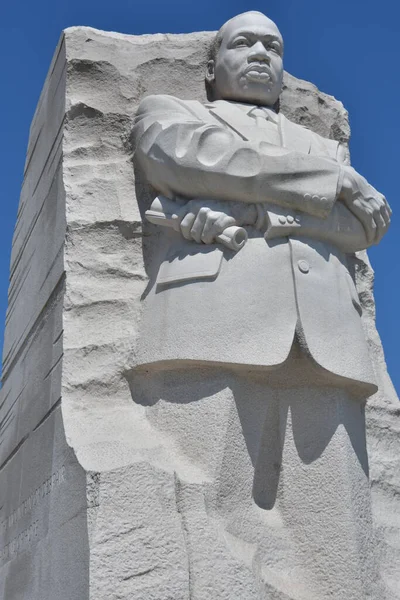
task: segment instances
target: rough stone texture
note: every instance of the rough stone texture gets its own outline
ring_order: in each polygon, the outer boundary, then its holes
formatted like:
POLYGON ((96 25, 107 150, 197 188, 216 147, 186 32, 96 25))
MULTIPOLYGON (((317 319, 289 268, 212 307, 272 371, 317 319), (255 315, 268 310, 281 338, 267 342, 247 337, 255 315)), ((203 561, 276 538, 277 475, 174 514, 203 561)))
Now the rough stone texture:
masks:
MULTIPOLYGON (((130 389, 129 372, 135 364, 136 342, 143 293, 147 278, 142 249, 151 260, 152 237, 157 229, 141 222, 141 213, 149 204, 140 181, 135 181, 130 142, 131 122, 142 96, 163 92, 187 99, 205 99, 203 76, 207 45, 213 34, 130 36, 84 28, 66 29, 52 64, 31 128, 25 177, 13 245, 0 409, 0 600, 143 599, 165 600, 223 598, 297 598, 298 591, 282 592, 271 578, 262 588, 252 570, 251 549, 226 538, 205 499, 211 484, 199 467, 201 444, 188 453, 196 432, 196 411, 191 407, 191 426, 186 416, 188 405, 182 404, 179 419, 160 432, 157 414, 168 419, 167 403, 163 401, 159 407, 131 400, 140 397, 140 388, 130 389), (185 431, 181 449, 167 429, 185 431)), ((365 327, 381 391, 369 400, 367 411, 368 438, 375 527, 382 573, 388 600, 400 599, 400 468, 399 403, 386 371, 382 348, 374 324, 373 275, 365 253, 354 258, 365 327)), ((328 137, 348 141, 348 115, 341 104, 309 84, 287 74, 281 108, 288 117, 328 137)), ((209 420, 208 440, 222 453, 223 439, 219 445, 219 410, 228 410, 222 391, 217 405, 204 399, 202 417, 209 420)))
POLYGON ((52 64, 32 123, 23 184, 12 250, 9 295, 3 358, 3 386, 0 393, 0 598, 9 600, 69 598, 79 600, 87 596, 89 563, 86 514, 86 475, 65 439, 61 403, 63 305, 65 290, 63 250, 66 230, 64 189, 62 169, 62 148, 65 108, 65 44, 61 43, 52 64))

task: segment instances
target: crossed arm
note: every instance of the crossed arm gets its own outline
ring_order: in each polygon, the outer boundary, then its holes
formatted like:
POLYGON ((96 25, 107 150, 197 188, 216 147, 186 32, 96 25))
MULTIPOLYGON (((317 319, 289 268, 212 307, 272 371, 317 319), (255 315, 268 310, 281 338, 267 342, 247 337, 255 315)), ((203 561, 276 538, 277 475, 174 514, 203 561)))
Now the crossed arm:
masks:
POLYGON ((207 243, 227 226, 234 224, 254 224, 254 205, 258 204, 275 206, 279 209, 297 211, 314 220, 314 225, 326 219, 325 230, 337 200, 341 200, 349 207, 347 213, 357 221, 355 228, 361 223, 365 233, 365 247, 380 240, 390 222, 390 210, 384 198, 352 169, 327 158, 299 153, 265 143, 257 144, 238 138, 230 129, 211 121, 202 121, 182 102, 170 96, 150 96, 140 104, 133 132, 137 160, 151 185, 161 193, 171 198, 182 197, 187 199, 206 198, 212 201, 213 209, 201 201, 188 203, 181 211, 183 236, 207 243), (238 203, 252 206, 235 212, 230 209, 238 203))

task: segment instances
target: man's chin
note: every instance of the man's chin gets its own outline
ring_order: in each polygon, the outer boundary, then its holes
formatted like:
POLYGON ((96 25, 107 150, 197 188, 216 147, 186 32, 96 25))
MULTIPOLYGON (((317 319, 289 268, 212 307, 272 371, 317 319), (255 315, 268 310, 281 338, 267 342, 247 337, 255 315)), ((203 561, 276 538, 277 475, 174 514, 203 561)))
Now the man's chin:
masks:
POLYGON ((224 99, 243 103, 252 104, 259 106, 274 106, 279 98, 276 94, 269 94, 265 89, 261 90, 257 90, 247 88, 247 89, 233 95, 229 97, 225 97, 224 99))
POLYGON ((231 98, 239 102, 251 103, 262 106, 273 106, 278 100, 280 93, 276 88, 276 84, 271 81, 265 82, 261 79, 256 77, 248 77, 249 73, 240 80, 241 86, 236 92, 236 98, 231 98))

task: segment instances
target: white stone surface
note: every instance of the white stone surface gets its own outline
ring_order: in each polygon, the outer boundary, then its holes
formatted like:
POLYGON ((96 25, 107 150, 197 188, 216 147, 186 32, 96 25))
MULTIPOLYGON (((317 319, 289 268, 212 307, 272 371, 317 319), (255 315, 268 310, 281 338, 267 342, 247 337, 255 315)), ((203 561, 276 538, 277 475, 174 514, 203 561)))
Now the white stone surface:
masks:
MULTIPOLYGON (((53 528, 41 532, 19 556, 5 561, 0 573, 0 600, 138 599, 220 599, 303 598, 300 587, 282 587, 265 564, 263 574, 256 570, 262 564, 252 545, 231 531, 222 517, 232 511, 228 501, 216 512, 215 474, 227 448, 224 425, 234 433, 239 424, 233 416, 228 374, 215 389, 203 373, 199 373, 200 400, 184 397, 193 384, 182 375, 180 405, 174 404, 168 394, 168 380, 154 381, 153 388, 129 376, 137 361, 137 337, 141 316, 141 298, 148 281, 146 270, 157 257, 152 255, 157 227, 142 223, 141 214, 151 203, 142 182, 134 177, 130 139, 132 121, 142 96, 163 93, 183 98, 205 100, 203 78, 207 46, 214 34, 131 36, 78 27, 66 30, 58 50, 31 130, 29 166, 17 224, 4 359, 5 379, 0 401, 1 445, 0 522, 43 485, 49 490, 34 519, 27 514, 1 540, 1 551, 14 536, 24 532, 37 520, 42 528, 50 518, 53 528), (55 485, 63 464, 67 466, 65 487, 55 485), (54 202, 47 193, 59 166, 54 202), (27 298, 28 311, 18 301, 12 309, 14 299, 27 298), (166 396, 155 403, 160 384, 166 396), (61 427, 65 428, 69 449, 64 445, 61 427), (29 445, 40 439, 41 451, 29 445), (55 142, 59 131, 63 151, 55 142), (54 103, 49 89, 60 96, 54 103), (34 192, 41 171, 45 175, 34 192), (51 148, 53 155, 42 171, 51 148), (55 474, 54 484, 45 483, 55 474)), ((386 371, 382 349, 374 324, 373 277, 365 253, 353 260, 363 312, 364 325, 380 391, 369 400, 366 413, 375 528, 381 570, 387 600, 398 600, 400 584, 400 505, 398 400, 386 371)), ((282 105, 285 115, 325 136, 347 143, 350 134, 344 106, 307 83, 286 74, 282 105)), ((276 522, 277 537, 273 540, 277 561, 285 562, 285 545, 276 522)), ((244 449, 239 447, 232 463, 246 460, 244 449)), ((247 465, 238 467, 238 479, 245 475, 247 465)), ((338 430, 338 445, 342 447, 344 431, 338 430)))
MULTIPOLYGON (((219 390, 222 369, 232 372, 222 386, 231 389, 229 419, 217 436, 219 452, 207 453, 205 443, 197 452, 205 455, 202 465, 212 491, 203 495, 223 534, 234 535, 237 547, 249 545, 254 549, 250 567, 263 583, 275 582, 276 589, 294 597, 327 599, 382 597, 374 548, 363 409, 351 398, 351 393, 364 400, 377 391, 360 315, 361 310, 343 246, 343 231, 347 234, 348 253, 365 248, 382 237, 390 220, 390 210, 383 196, 342 160, 347 156, 339 144, 290 121, 275 108, 281 92, 283 72, 282 39, 276 25, 261 13, 247 12, 228 21, 217 34, 218 45, 207 65, 207 82, 211 89, 211 102, 185 101, 170 95, 151 95, 141 100, 132 134, 137 171, 150 186, 176 202, 165 210, 173 230, 154 242, 159 259, 148 270, 150 280, 144 296, 137 355, 140 370, 149 372, 141 392, 136 391, 136 369, 131 374, 132 397, 147 407, 146 392, 159 371, 164 371, 165 382, 153 396, 147 413, 161 412, 162 400, 168 395, 171 439, 176 442, 183 437, 176 425, 180 415, 189 419, 191 405, 181 408, 182 396, 199 405, 198 424, 203 431, 204 393, 192 371, 200 366, 208 367, 206 378, 219 390), (221 251, 219 236, 233 226, 245 226, 249 238, 241 249, 221 251), (186 372, 186 388, 177 382, 179 368, 186 372), (271 221, 276 229, 273 239, 269 238, 271 221), (339 218, 336 211, 342 206, 345 212, 339 218)), ((197 467, 200 462, 191 452, 191 440, 179 450, 197 467)), ((156 420, 160 432, 166 431, 163 418, 156 420)), ((233 552, 228 539, 225 547, 233 552)))
POLYGON ((89 566, 86 509, 86 474, 75 458, 75 452, 66 444, 60 404, 61 396, 63 309, 65 286, 63 251, 65 236, 65 196, 62 171, 63 120, 65 112, 65 46, 62 42, 56 52, 31 127, 24 177, 11 258, 9 297, 3 359, 3 384, 0 394, 0 596, 1 600, 22 599, 49 600, 65 598, 80 600, 87 595, 89 566))
POLYGON ((196 101, 185 102, 171 96, 151 95, 140 104, 133 133, 137 164, 147 181, 159 192, 197 199, 179 208, 183 217, 180 230, 171 232, 157 245, 160 258, 148 270, 150 280, 146 292, 138 351, 138 363, 155 366, 184 360, 196 364, 210 362, 259 368, 276 366, 284 362, 290 351, 296 326, 300 320, 309 352, 316 363, 333 374, 369 388, 363 398, 377 391, 359 313, 359 303, 343 249, 343 236, 352 251, 370 246, 364 234, 353 234, 364 227, 339 200, 332 211, 343 174, 348 168, 335 159, 339 151, 338 142, 323 138, 277 114, 275 128, 285 146, 272 144, 270 129, 259 126, 251 116, 254 107, 248 105, 245 113, 242 104, 221 100, 203 105, 196 101), (249 225, 249 238, 241 251, 220 253, 220 245, 200 244, 203 224, 206 231, 207 218, 217 233, 225 227, 224 213, 234 221, 230 225, 249 225), (231 205, 240 201, 243 211, 248 204, 265 212, 263 227, 253 227, 257 215, 250 220, 234 214, 231 205), (271 242, 264 240, 265 222, 272 222, 277 230, 271 242), (345 212, 342 230, 338 216, 339 207, 345 212), (318 217, 325 217, 319 235, 318 217), (192 229, 185 230, 188 217, 192 229))

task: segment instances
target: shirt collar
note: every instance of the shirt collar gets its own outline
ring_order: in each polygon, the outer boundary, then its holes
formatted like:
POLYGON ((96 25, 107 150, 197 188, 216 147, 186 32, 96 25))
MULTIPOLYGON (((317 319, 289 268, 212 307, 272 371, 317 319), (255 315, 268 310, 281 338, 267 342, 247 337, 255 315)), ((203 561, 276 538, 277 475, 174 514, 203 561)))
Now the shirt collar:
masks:
POLYGON ((264 106, 259 106, 257 105, 238 102, 231 102, 236 106, 242 110, 245 114, 249 114, 254 108, 260 109, 264 112, 267 119, 277 124, 279 119, 278 115, 272 108, 264 106))

